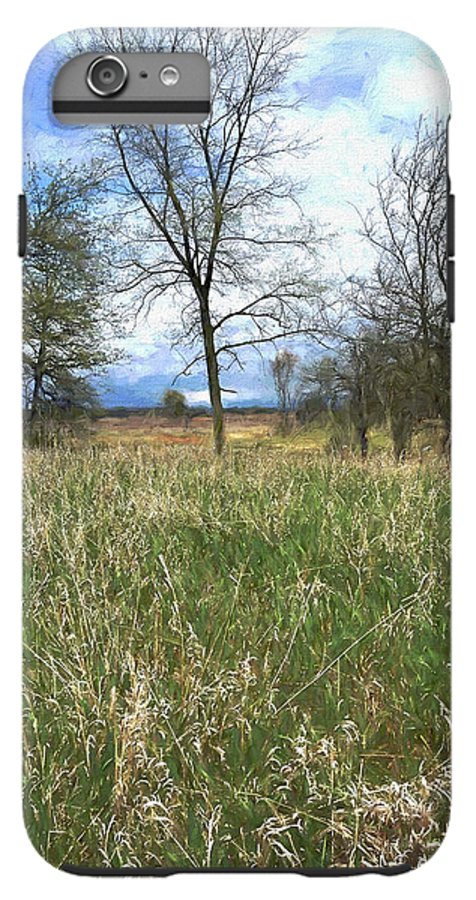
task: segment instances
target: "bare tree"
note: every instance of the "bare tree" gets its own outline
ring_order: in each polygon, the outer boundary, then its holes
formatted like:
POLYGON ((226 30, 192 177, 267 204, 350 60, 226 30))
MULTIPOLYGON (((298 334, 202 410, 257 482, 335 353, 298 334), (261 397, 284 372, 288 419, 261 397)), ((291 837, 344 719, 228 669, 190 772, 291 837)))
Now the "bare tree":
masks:
POLYGON ((337 351, 331 355, 327 355, 307 366, 302 375, 303 393, 303 400, 319 411, 326 409, 333 413, 343 410, 356 437, 362 460, 367 459, 369 442, 369 429, 383 419, 382 400, 378 378, 379 340, 373 332, 361 331, 344 340, 337 351))
POLYGON ((352 280, 350 305, 357 320, 379 330, 381 346, 380 354, 382 387, 386 376, 390 409, 396 438, 395 455, 404 456, 405 446, 418 419, 435 415, 442 421, 448 443, 450 431, 450 330, 446 305, 446 196, 447 188, 446 165, 446 123, 419 119, 410 147, 397 146, 393 151, 388 171, 377 180, 375 187, 377 202, 375 208, 360 216, 363 235, 375 251, 376 262, 371 275, 360 281, 352 280))
POLYGON ((289 429, 289 417, 291 412, 294 407, 295 398, 296 376, 296 371, 299 361, 299 357, 285 347, 284 349, 278 351, 271 363, 271 369, 278 401, 278 405, 281 416, 281 425, 283 433, 287 433, 289 429))
POLYGON ((290 29, 238 29, 227 32, 210 29, 195 29, 173 32, 157 31, 145 36, 126 30, 91 32, 86 49, 132 50, 137 49, 200 51, 210 60, 213 79, 210 116, 202 126, 114 127, 108 134, 118 162, 116 193, 121 194, 126 224, 118 227, 116 237, 123 235, 126 248, 116 265, 123 279, 120 290, 133 292, 145 312, 166 293, 176 298, 180 320, 173 342, 184 354, 184 367, 178 375, 188 375, 197 364, 205 364, 213 416, 214 445, 219 454, 225 445, 221 374, 235 365, 243 366, 241 351, 249 346, 256 349, 290 335, 316 333, 320 326, 321 288, 318 283, 316 251, 321 240, 313 223, 305 220, 298 202, 301 187, 290 174, 292 157, 305 153, 311 145, 289 125, 289 115, 299 104, 284 87, 296 56, 294 46, 300 34, 290 29), (132 211, 141 210, 139 221, 132 211))

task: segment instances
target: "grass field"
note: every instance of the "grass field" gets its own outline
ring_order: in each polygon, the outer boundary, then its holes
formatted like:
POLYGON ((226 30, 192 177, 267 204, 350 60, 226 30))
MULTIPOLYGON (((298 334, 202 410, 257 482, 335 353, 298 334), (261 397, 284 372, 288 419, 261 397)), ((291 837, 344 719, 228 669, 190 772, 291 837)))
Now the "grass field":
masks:
POLYGON ((317 449, 235 445, 220 462, 201 443, 145 442, 110 439, 68 449, 28 451, 26 478, 26 525, 25 680, 27 829, 36 847, 55 865, 211 867, 369 866, 421 862, 439 846, 448 816, 449 488, 447 467, 435 460, 395 467, 385 452, 363 465, 355 459, 331 460, 317 449))

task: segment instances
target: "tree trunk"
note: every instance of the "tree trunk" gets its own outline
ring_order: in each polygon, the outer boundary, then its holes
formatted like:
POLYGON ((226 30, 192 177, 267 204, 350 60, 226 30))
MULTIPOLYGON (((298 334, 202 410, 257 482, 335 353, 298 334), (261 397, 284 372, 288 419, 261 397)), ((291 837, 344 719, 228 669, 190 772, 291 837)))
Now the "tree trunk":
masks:
POLYGON ((394 458, 397 463, 401 463, 405 462, 412 435, 412 423, 410 419, 404 416, 398 415, 393 415, 391 421, 391 429, 393 445, 394 458))
POLYGON ((366 459, 368 455, 368 444, 367 429, 364 425, 359 428, 359 440, 361 456, 362 460, 366 459))
POLYGON ((29 418, 29 422, 30 426, 33 425, 38 415, 39 409, 41 390, 42 386, 45 349, 43 341, 41 341, 40 344, 37 361, 35 366, 32 396, 29 418))
POLYGON ((218 365, 213 328, 211 323, 208 302, 208 298, 201 295, 200 300, 201 321, 206 361, 208 383, 210 398, 213 414, 213 440, 215 452, 220 456, 223 451, 225 442, 223 405, 222 404, 218 365))
POLYGON ((34 424, 38 414, 38 407, 41 384, 41 379, 37 373, 35 373, 32 395, 31 404, 29 415, 29 420, 30 426, 34 424))
POLYGON ((449 460, 451 459, 451 421, 447 419, 443 419, 443 434, 441 444, 441 451, 443 455, 449 460))

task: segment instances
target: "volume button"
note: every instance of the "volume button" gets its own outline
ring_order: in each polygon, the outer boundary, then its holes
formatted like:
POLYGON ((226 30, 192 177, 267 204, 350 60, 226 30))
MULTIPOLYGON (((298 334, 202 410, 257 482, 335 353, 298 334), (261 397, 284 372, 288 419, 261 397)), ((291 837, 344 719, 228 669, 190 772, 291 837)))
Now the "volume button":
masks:
POLYGON ((455 255, 455 198, 454 194, 448 194, 447 219, 447 256, 450 258, 455 255))
POLYGON ((450 323, 454 323, 455 319, 455 265, 454 260, 448 260, 447 265, 447 314, 450 323))
POLYGON ((20 194, 18 198, 18 255, 22 258, 25 256, 27 243, 27 213, 26 198, 24 194, 20 194))

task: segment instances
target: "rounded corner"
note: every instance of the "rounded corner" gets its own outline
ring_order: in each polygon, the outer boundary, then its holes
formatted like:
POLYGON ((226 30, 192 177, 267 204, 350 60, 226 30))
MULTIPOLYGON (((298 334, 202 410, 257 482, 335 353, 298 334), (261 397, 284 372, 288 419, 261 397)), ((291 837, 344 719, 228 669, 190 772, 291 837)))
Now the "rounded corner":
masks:
POLYGON ((419 871, 424 868, 435 859, 442 847, 446 842, 452 819, 452 808, 451 797, 448 806, 447 813, 444 820, 441 824, 441 829, 438 836, 438 842, 431 849, 422 861, 413 869, 410 871, 419 871))
POLYGON ((447 69, 438 52, 434 49, 432 45, 415 33, 404 29, 387 29, 392 34, 402 36, 405 40, 414 42, 417 49, 424 51, 428 56, 433 58, 436 67, 440 72, 444 79, 446 92, 446 98, 449 114, 450 116, 451 110, 451 84, 447 69))
POLYGON ((23 831, 26 836, 28 844, 30 847, 44 864, 55 871, 61 871, 60 868, 50 861, 35 838, 35 837, 31 829, 31 823, 29 819, 29 809, 24 803, 22 813, 23 831))
POLYGON ((30 76, 36 65, 40 64, 44 58, 56 48, 60 42, 86 29, 81 29, 61 33, 53 37, 44 44, 42 44, 31 59, 26 69, 23 81, 23 91, 28 85, 30 76))

